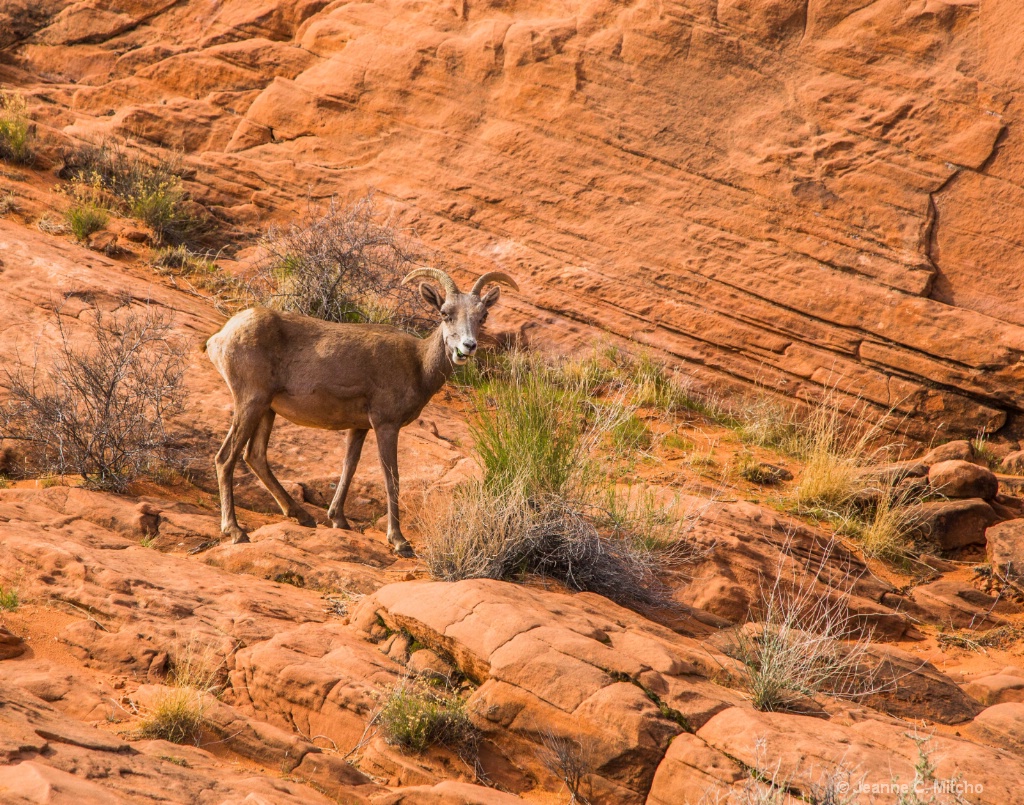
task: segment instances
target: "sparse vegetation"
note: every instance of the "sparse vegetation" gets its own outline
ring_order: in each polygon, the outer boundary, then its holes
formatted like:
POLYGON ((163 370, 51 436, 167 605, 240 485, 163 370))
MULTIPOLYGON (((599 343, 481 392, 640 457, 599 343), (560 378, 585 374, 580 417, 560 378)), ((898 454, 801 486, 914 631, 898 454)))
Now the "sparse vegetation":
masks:
POLYGON ((152 229, 159 242, 179 243, 200 236, 208 224, 182 186, 182 167, 179 160, 144 157, 112 141, 106 141, 98 145, 87 145, 67 155, 60 176, 70 181, 72 195, 90 193, 94 202, 144 223, 152 229))
POLYGON ((771 584, 762 590, 759 611, 752 614, 752 622, 738 630, 732 653, 747 666, 749 691, 754 708, 769 711, 799 709, 802 700, 820 693, 842 698, 853 698, 881 690, 883 686, 865 661, 870 644, 870 634, 858 634, 856 619, 850 614, 845 595, 837 590, 832 596, 822 596, 814 586, 824 575, 830 549, 826 549, 817 569, 810 569, 798 578, 786 579, 780 565, 771 584))
POLYGON ((634 413, 630 413, 620 419, 613 425, 610 433, 613 447, 617 451, 624 454, 647 450, 651 447, 653 439, 650 429, 644 421, 634 413))
POLYGON ((33 163, 34 156, 32 148, 33 130, 27 114, 25 101, 22 96, 11 93, 0 93, 0 160, 26 165, 33 163))
POLYGON ((372 194, 344 207, 332 198, 325 210, 311 207, 303 219, 284 230, 271 230, 262 241, 264 256, 250 282, 250 293, 259 303, 335 322, 356 322, 393 324, 411 331, 425 331, 435 323, 423 315, 416 283, 401 285, 403 278, 414 266, 416 250, 401 233, 393 220, 379 214, 372 194))
POLYGON ((469 718, 464 701, 452 692, 405 680, 388 692, 376 721, 387 742, 415 752, 421 752, 432 746, 444 745, 464 755, 475 755, 478 733, 469 718))
POLYGON ((978 434, 974 438, 970 440, 975 456, 985 462, 986 466, 990 469, 994 470, 998 468, 1001 462, 999 458, 992 449, 985 432, 979 430, 978 434))
POLYGON ((168 419, 182 410, 185 398, 182 351, 170 336, 170 321, 148 307, 140 311, 127 303, 110 314, 96 308, 91 318, 89 342, 82 344, 74 340, 64 315, 56 314, 60 342, 48 366, 40 366, 38 355, 30 366, 21 363, 8 373, 9 397, 0 406, 0 437, 24 443, 25 462, 29 471, 41 475, 79 474, 90 487, 121 490, 153 464, 175 461, 174 441, 168 430, 168 419))
POLYGON ((483 473, 482 480, 465 483, 456 489, 449 503, 425 506, 422 524, 425 540, 420 552, 433 577, 449 580, 479 577, 509 579, 532 573, 556 578, 572 589, 594 591, 632 607, 668 604, 670 597, 659 577, 666 565, 684 560, 690 543, 684 538, 693 518, 675 513, 655 515, 651 497, 614 491, 598 463, 596 447, 610 438, 618 424, 636 414, 621 397, 598 406, 592 404, 583 381, 534 355, 518 354, 508 357, 506 367, 473 393, 476 415, 471 427, 483 473))
POLYGON ((13 587, 6 587, 0 584, 0 610, 5 611, 16 611, 20 604, 20 598, 18 590, 13 587))

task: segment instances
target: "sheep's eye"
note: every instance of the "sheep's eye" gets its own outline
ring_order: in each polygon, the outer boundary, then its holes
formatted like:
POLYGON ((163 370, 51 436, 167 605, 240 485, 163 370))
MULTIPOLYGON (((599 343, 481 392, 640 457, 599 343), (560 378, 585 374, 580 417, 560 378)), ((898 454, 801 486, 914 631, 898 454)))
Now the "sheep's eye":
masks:
POLYGON ((441 315, 442 320, 445 322, 450 322, 452 319, 451 313, 443 312, 441 315))

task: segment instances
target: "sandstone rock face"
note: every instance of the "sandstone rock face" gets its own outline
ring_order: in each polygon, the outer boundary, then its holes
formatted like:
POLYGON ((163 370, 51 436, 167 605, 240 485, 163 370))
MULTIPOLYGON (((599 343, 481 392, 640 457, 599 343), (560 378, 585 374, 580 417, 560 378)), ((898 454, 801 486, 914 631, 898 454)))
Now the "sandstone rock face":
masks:
MULTIPOLYGON (((869 785, 890 784, 895 779, 904 784, 913 784, 915 767, 920 755, 915 736, 925 740, 924 749, 936 767, 936 780, 954 779, 958 774, 984 791, 973 793, 971 801, 982 803, 1005 803, 1019 800, 1017 789, 1022 771, 1019 754, 946 736, 917 736, 902 722, 870 719, 851 723, 838 717, 827 720, 788 714, 762 713, 731 707, 714 717, 696 735, 710 748, 752 768, 763 767, 763 753, 768 753, 779 762, 768 770, 778 780, 785 780, 790 790, 809 792, 830 772, 845 771, 851 781, 862 780, 869 785)), ((1014 711, 1010 718, 992 716, 990 729, 1001 734, 1004 727, 1013 724, 1018 714, 1014 711)), ((673 802, 669 792, 653 789, 652 796, 666 802, 673 802)), ((721 780, 722 772, 714 768, 711 773, 721 780)), ((997 705, 1001 708, 1019 708, 1023 705, 997 705)), ((729 775, 728 765, 722 770, 729 775)))
POLYGON ((593 769, 588 782, 600 802, 642 803, 659 762, 673 737, 698 727, 722 709, 739 700, 736 691, 706 681, 713 672, 723 681, 735 672, 735 662, 692 639, 683 637, 588 593, 569 598, 495 581, 481 580, 453 584, 414 582, 386 586, 362 602, 353 614, 353 625, 367 631, 380 617, 390 628, 403 630, 451 660, 479 686, 468 702, 475 720, 509 762, 539 777, 547 776, 536 759, 544 737, 574 740, 584 747, 593 769))
POLYGON ((775 2, 575 3, 545 9, 534 3, 428 5, 401 0, 359 4, 315 2, 119 4, 114 11, 81 2, 14 3, 2 38, 10 56, 0 80, 27 89, 40 126, 75 138, 127 133, 154 147, 181 150, 196 173, 195 191, 220 219, 244 227, 334 194, 352 195, 373 184, 402 209, 405 222, 472 268, 502 266, 519 276, 525 292, 514 304, 521 322, 544 319, 543 343, 586 340, 599 328, 695 366, 703 382, 734 388, 760 384, 803 399, 833 385, 883 412, 892 407, 922 436, 934 426, 965 436, 1015 423, 1024 402, 1024 318, 1018 268, 1024 249, 1016 212, 1024 199, 1024 143, 1020 131, 1020 7, 1008 0, 913 5, 775 2))
POLYGON ((963 460, 949 460, 936 463, 929 468, 928 481, 933 491, 949 498, 979 498, 991 501, 998 493, 998 482, 996 476, 988 469, 963 460))
POLYGON ((694 528, 693 537, 708 549, 707 556, 690 570, 693 579, 680 590, 678 597, 682 602, 720 617, 729 623, 741 623, 760 605, 766 579, 773 579, 778 572, 783 589, 790 591, 801 586, 809 595, 843 599, 851 614, 878 639, 898 638, 907 633, 910 623, 900 611, 902 599, 891 585, 871 573, 863 561, 842 545, 833 543, 823 534, 805 524, 749 502, 710 505, 694 528))

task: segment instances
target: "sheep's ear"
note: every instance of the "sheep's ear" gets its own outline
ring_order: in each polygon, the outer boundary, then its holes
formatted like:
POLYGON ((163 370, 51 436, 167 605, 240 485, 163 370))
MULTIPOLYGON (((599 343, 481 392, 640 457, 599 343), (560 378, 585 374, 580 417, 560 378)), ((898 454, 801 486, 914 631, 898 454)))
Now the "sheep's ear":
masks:
POLYGON ((424 282, 419 285, 420 294, 426 302, 438 310, 440 310, 445 300, 438 289, 431 285, 424 282))
POLYGON ((488 308, 492 307, 498 300, 501 294, 500 287, 494 284, 481 298, 482 303, 488 308))

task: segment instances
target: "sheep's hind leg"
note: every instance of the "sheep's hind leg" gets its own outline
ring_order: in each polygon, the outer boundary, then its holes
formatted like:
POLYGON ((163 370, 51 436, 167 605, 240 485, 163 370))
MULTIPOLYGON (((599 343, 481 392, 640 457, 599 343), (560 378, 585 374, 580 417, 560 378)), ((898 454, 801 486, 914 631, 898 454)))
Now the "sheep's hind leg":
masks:
POLYGON ((350 530, 350 525, 344 514, 344 505, 354 473, 360 459, 362 448, 369 429, 350 429, 347 433, 347 449, 343 469, 336 492, 328 510, 328 517, 335 528, 350 530))
POLYGON ((245 448, 244 461, 272 495, 286 517, 294 518, 301 526, 316 528, 316 520, 290 496, 273 474, 267 460, 267 448, 276 415, 272 409, 268 409, 263 415, 245 448))
POLYGON ((231 537, 234 543, 249 542, 248 535, 239 525, 236 518, 233 495, 233 478, 235 466, 245 446, 251 438, 259 423, 265 407, 254 402, 242 407, 236 407, 228 433, 215 458, 215 465, 221 501, 221 530, 224 535, 231 537))
POLYGON ((398 555, 404 557, 415 557, 413 549, 401 531, 399 519, 399 480, 397 460, 397 450, 399 429, 395 427, 375 428, 380 459, 385 478, 388 497, 388 540, 398 555))

